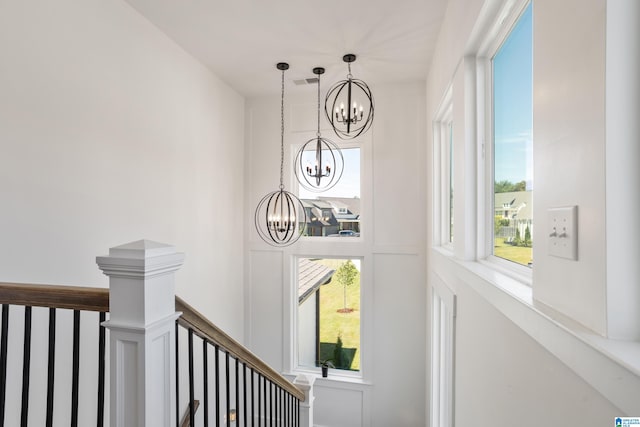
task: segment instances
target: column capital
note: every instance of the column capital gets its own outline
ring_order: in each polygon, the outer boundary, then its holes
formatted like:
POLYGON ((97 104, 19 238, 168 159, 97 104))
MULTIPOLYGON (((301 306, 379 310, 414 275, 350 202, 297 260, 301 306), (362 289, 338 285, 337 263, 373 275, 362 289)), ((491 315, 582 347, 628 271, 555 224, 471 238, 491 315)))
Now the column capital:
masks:
POLYGON ((177 252, 174 246, 156 242, 149 240, 140 240, 115 247, 109 249, 109 255, 96 257, 96 262, 105 275, 110 277, 131 278, 142 278, 169 273, 174 271, 180 268, 184 261, 184 254, 177 252))
POLYGON ((174 246, 147 240, 141 240, 110 248, 109 255, 96 257, 96 262, 105 275, 109 276, 110 282, 110 320, 111 324, 127 325, 133 328, 144 328, 175 313, 175 272, 182 264, 184 260, 184 254, 177 252, 174 246))

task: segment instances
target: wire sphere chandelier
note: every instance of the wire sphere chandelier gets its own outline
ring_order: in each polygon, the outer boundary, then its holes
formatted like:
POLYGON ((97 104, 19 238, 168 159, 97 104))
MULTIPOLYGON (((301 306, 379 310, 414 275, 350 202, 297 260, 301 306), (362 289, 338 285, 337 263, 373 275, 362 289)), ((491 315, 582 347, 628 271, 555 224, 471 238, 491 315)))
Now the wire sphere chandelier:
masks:
POLYGON ((356 55, 352 54, 347 54, 343 56, 343 61, 347 63, 348 67, 348 72, 347 79, 339 81, 328 90, 325 101, 325 113, 335 133, 342 139, 353 139, 359 136, 370 128, 373 122, 374 114, 374 99, 371 91, 367 84, 361 80, 353 78, 351 71, 351 63, 356 60, 356 55))
POLYGON ((280 247, 289 246, 298 240, 306 228, 307 218, 305 209, 301 201, 293 194, 285 190, 283 182, 284 150, 284 73, 290 66, 286 63, 277 63, 277 69, 282 71, 281 96, 281 124, 280 165, 280 182, 279 189, 269 193, 262 198, 256 209, 254 219, 256 229, 260 237, 267 243, 273 246, 280 247))
POLYGON ((318 76, 317 83, 317 130, 316 137, 309 139, 298 151, 296 156, 294 169, 296 177, 301 186, 310 191, 315 192, 322 192, 334 187, 341 177, 344 170, 344 160, 341 149, 332 141, 321 136, 320 127, 320 77, 326 70, 321 67, 315 67, 312 72, 318 76))

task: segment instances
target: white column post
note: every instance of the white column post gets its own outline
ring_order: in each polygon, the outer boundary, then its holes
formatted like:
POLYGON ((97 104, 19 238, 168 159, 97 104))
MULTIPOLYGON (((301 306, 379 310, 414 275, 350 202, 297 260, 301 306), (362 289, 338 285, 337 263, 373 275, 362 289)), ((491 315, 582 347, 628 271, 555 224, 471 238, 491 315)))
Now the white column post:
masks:
POLYGON ((640 264, 638 260, 640 253, 637 238, 640 234, 640 225, 636 214, 640 208, 640 194, 637 189, 640 184, 640 172, 637 162, 640 157, 640 124, 638 117, 640 106, 640 82, 638 78, 640 71, 640 3, 636 0, 607 0, 606 13, 606 143, 605 147, 606 193, 606 276, 607 332, 608 338, 630 341, 640 341, 640 264))
POLYGON ((110 319, 104 324, 110 331, 110 427, 172 427, 176 421, 175 392, 175 320, 181 315, 175 311, 174 272, 183 264, 184 256, 172 246, 146 240, 142 240, 109 249, 109 256, 96 257, 97 266, 110 278, 110 319))
POLYGON ((305 400, 300 403, 300 427, 313 427, 313 402, 314 400, 313 387, 316 377, 302 374, 299 374, 292 383, 305 393, 305 400))

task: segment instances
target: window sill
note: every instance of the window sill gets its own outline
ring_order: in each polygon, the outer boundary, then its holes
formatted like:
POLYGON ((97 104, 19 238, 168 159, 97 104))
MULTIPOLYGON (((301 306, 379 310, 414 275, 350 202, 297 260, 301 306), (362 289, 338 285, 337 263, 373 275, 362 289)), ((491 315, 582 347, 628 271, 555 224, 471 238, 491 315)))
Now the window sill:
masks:
POLYGON ((640 393, 640 342, 620 341, 605 338, 596 334, 572 320, 533 300, 533 290, 527 282, 506 274, 489 262, 459 261, 442 248, 433 248, 437 263, 450 262, 458 266, 458 276, 484 299, 542 346, 566 365, 591 386, 624 412, 630 414, 640 413, 640 402, 637 398, 640 393))
POLYGON ((320 385, 340 386, 340 388, 360 388, 360 386, 369 386, 373 385, 370 381, 365 381, 362 377, 358 377, 351 375, 342 375, 338 373, 333 373, 330 369, 328 377, 323 377, 319 371, 299 369, 283 374, 285 377, 294 378, 299 374, 303 374, 308 376, 315 377, 315 384, 320 385))

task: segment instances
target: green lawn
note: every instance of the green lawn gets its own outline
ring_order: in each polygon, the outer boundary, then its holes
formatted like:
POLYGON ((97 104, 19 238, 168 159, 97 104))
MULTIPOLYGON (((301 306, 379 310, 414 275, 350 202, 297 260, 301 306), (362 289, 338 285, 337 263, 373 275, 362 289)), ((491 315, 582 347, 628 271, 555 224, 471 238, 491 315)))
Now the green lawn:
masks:
POLYGON ((516 246, 504 243, 504 238, 495 238, 494 245, 494 255, 498 257, 513 261, 526 266, 530 262, 532 262, 532 247, 528 247, 516 246))
MULTIPOLYGON (((334 359, 334 346, 340 334, 343 344, 343 358, 351 361, 342 369, 359 370, 360 366, 360 273, 354 283, 347 287, 347 307, 354 310, 349 313, 339 313, 338 310, 344 308, 344 286, 335 279, 320 288, 320 356, 321 360, 334 359)), ((336 269, 347 260, 324 259, 315 261, 336 269)))

